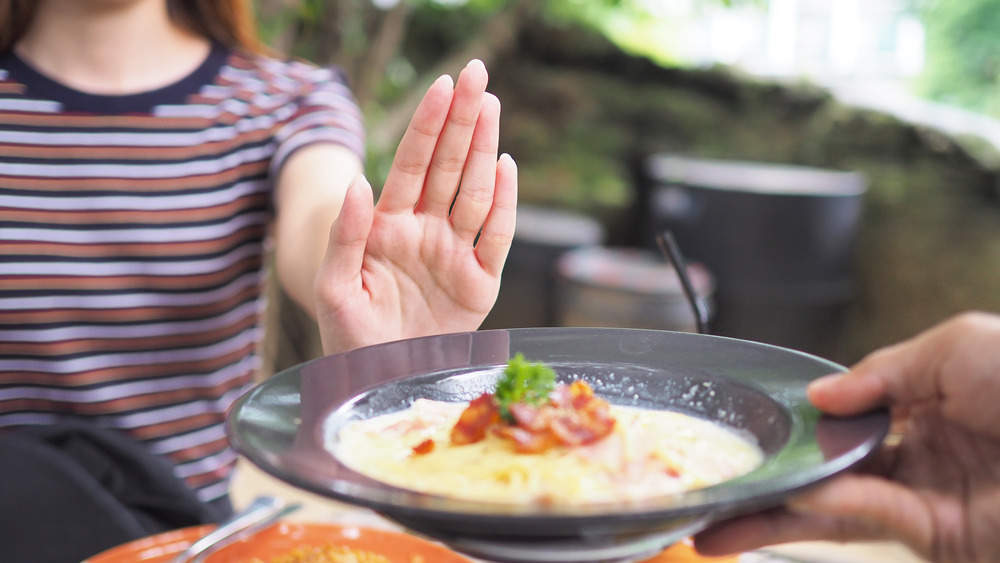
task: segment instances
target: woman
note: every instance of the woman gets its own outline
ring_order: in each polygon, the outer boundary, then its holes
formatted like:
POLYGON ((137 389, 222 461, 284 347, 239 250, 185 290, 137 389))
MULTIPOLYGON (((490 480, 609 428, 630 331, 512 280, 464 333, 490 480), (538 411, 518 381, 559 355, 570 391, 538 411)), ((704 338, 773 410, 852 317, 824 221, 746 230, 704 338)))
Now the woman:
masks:
POLYGON ((493 305, 514 225, 517 169, 509 156, 497 157, 500 102, 486 91, 487 75, 482 63, 473 60, 454 83, 445 75, 430 87, 403 139, 377 206, 361 172, 364 146, 360 113, 340 76, 331 70, 266 57, 255 40, 249 0, 4 0, 0 2, 0 252, 0 431, 75 419, 121 431, 173 462, 174 470, 204 501, 225 503, 228 479, 236 459, 222 431, 226 409, 247 387, 255 369, 265 245, 273 240, 278 278, 290 295, 316 316, 326 354, 404 337, 476 329, 493 305))

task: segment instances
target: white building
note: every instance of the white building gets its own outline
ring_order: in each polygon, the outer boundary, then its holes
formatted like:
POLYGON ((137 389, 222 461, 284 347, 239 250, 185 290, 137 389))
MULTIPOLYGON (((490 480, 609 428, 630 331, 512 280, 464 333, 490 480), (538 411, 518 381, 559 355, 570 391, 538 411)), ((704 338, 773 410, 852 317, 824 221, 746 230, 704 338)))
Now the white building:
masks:
POLYGON ((925 55, 924 24, 907 6, 907 0, 765 0, 761 2, 734 0, 735 8, 727 8, 710 0, 636 0, 655 17, 646 19, 622 18, 605 22, 607 34, 625 48, 663 62, 696 65, 724 64, 738 67, 752 75, 783 80, 806 79, 826 87, 843 103, 896 115, 902 119, 952 134, 978 136, 1000 149, 1000 120, 962 109, 921 99, 910 92, 907 83, 923 70, 925 55))
POLYGON ((905 0, 768 0, 762 7, 750 3, 730 9, 706 1, 686 0, 645 0, 644 6, 655 15, 662 16, 663 34, 656 49, 669 56, 694 64, 725 64, 738 66, 753 74, 768 76, 805 76, 820 82, 835 82, 847 77, 873 79, 903 79, 915 76, 922 70, 924 62, 924 28, 918 18, 907 9, 905 0))
POLYGON ((823 78, 858 76, 871 78, 916 76, 922 69, 924 60, 924 29, 918 18, 906 10, 902 0, 770 0, 767 14, 765 56, 747 62, 749 67, 768 74, 801 74, 823 78))

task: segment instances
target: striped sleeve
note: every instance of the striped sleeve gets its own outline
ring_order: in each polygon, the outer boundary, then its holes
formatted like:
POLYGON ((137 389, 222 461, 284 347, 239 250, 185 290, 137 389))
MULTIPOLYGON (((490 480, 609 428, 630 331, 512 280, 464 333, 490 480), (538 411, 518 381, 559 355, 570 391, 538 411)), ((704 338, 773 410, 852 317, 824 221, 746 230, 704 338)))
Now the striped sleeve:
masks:
POLYGON ((365 139, 362 115, 342 73, 334 69, 314 67, 304 63, 291 63, 291 68, 285 71, 299 79, 301 86, 295 97, 289 102, 291 110, 277 129, 275 136, 277 147, 270 164, 270 177, 276 178, 287 158, 297 150, 308 145, 325 142, 339 144, 350 150, 363 161, 365 157, 365 139))

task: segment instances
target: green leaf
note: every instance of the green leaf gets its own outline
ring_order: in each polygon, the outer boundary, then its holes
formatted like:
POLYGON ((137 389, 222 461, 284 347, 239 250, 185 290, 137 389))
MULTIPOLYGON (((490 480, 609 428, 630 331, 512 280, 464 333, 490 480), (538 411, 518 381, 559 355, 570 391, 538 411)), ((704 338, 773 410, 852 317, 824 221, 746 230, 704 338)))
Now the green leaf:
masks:
POLYGON ((508 365, 503 374, 497 383, 494 396, 499 406, 502 417, 509 422, 515 422, 509 410, 509 406, 516 403, 525 403, 535 405, 544 404, 548 399, 550 394, 555 387, 556 375, 552 369, 542 363, 532 363, 527 361, 521 352, 508 361, 508 365))

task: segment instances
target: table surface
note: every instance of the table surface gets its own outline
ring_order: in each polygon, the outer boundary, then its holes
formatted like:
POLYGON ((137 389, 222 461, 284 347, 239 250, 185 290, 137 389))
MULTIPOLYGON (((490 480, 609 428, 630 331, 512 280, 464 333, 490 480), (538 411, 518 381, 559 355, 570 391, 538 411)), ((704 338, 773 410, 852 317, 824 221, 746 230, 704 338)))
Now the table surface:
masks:
MULTIPOLYGON (((240 460, 232 485, 232 502, 237 509, 244 507, 257 495, 266 494, 278 496, 292 502, 302 502, 302 508, 288 517, 290 520, 346 523, 380 528, 399 529, 395 525, 370 511, 350 506, 291 486, 270 476, 245 460, 240 460)), ((889 542, 844 544, 827 542, 803 542, 772 547, 743 557, 740 563, 775 563, 921 563, 925 561, 897 543, 889 542)))

